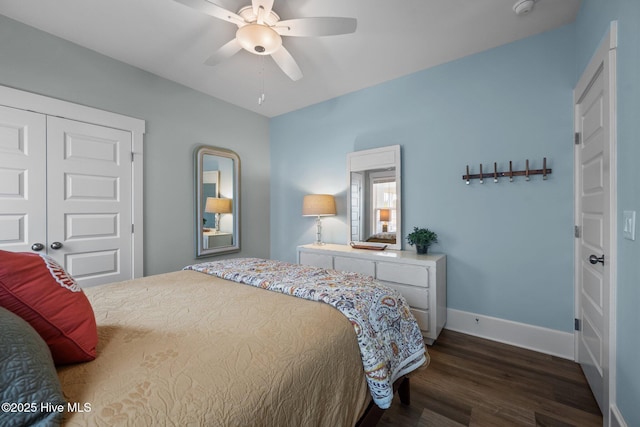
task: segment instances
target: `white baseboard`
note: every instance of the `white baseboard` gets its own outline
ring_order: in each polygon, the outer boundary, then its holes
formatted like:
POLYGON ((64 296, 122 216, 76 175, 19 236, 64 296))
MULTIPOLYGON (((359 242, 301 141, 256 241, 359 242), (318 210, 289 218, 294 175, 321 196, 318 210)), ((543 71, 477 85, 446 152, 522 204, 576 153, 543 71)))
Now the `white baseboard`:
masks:
POLYGON ((618 405, 613 404, 610 408, 610 421, 609 423, 610 427, 628 427, 628 425, 625 421, 617 406, 618 405))
POLYGON ((574 334, 502 319, 448 308, 447 313, 447 321, 444 328, 451 330, 536 351, 574 361, 574 334))

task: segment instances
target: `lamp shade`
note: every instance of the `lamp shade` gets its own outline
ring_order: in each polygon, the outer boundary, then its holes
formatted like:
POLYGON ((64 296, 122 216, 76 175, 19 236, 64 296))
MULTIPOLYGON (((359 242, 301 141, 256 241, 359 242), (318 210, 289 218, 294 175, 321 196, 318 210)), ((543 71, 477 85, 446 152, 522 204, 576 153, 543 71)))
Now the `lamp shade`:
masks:
POLYGON ((380 221, 390 221, 390 209, 386 209, 382 208, 384 209, 380 209, 379 213, 380 217, 380 221))
POLYGON ((313 194, 304 196, 303 202, 302 215, 305 216, 329 216, 336 215, 336 209, 335 200, 332 195, 324 194, 313 194))
POLYGON ((232 199, 208 197, 206 201, 205 212, 210 213, 232 213, 232 199))

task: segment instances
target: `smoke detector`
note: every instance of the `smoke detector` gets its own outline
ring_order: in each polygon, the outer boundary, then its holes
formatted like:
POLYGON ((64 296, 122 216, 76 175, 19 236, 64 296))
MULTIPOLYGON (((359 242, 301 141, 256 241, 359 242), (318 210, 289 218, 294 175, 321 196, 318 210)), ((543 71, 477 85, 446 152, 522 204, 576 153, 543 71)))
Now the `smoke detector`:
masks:
POLYGON ((518 15, 524 15, 529 13, 533 9, 535 2, 534 0, 519 0, 514 4, 513 8, 514 12, 518 15))

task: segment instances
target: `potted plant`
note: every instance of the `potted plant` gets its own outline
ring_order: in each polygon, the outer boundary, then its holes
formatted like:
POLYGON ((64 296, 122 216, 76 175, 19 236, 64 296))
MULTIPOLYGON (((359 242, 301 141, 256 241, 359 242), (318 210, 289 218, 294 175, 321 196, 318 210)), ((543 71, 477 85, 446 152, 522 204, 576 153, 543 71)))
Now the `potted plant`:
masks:
POLYGON ((413 231, 407 235, 407 240, 410 245, 416 245, 416 249, 418 254, 426 254, 430 245, 438 242, 438 238, 436 233, 432 231, 427 228, 414 227, 413 231))

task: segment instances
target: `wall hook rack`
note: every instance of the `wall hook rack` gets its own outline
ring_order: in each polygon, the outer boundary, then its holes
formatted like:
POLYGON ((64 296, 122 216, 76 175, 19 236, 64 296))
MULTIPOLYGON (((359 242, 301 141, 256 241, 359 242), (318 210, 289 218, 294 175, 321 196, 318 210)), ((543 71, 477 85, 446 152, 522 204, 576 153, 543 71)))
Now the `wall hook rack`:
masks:
POLYGON ((509 170, 499 172, 497 168, 497 163, 494 162, 492 172, 484 173, 482 162, 479 166, 479 174, 470 174, 470 169, 468 164, 466 167, 466 174, 462 175, 462 178, 468 186, 472 179, 479 179, 479 183, 484 184, 484 178, 493 178, 493 183, 498 183, 500 177, 508 177, 510 182, 513 182, 513 177, 518 176, 524 176, 526 181, 529 181, 531 175, 542 175, 544 181, 547 179, 548 175, 552 173, 552 169, 547 168, 547 160, 545 156, 543 159, 543 165, 542 169, 530 169, 529 160, 526 158, 525 165, 525 169, 513 171, 513 162, 509 160, 509 170))

